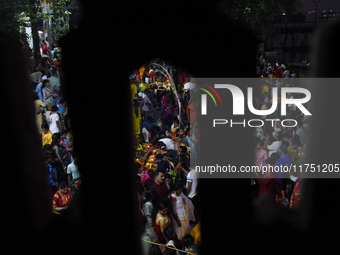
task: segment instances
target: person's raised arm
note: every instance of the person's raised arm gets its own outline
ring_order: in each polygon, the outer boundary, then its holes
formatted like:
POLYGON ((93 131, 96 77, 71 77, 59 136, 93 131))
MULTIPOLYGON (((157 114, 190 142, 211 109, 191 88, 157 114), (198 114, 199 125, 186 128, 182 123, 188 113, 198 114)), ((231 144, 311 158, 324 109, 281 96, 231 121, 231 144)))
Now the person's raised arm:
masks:
POLYGON ((186 196, 188 196, 190 192, 192 186, 192 182, 190 182, 192 181, 188 182, 188 186, 186 192, 186 196))

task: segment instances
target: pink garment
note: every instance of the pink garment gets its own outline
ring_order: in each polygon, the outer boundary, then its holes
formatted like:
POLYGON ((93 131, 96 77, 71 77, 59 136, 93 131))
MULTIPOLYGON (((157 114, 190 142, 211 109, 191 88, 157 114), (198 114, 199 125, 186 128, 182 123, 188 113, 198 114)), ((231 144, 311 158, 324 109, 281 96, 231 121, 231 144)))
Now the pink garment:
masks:
MULTIPOLYGON (((70 149, 71 147, 63 141, 59 141, 61 142, 59 144, 66 148, 66 150, 70 149)), ((69 156, 72 157, 72 153, 70 152, 68 152, 69 156)))
POLYGON ((263 162, 268 158, 268 152, 266 150, 262 149, 258 151, 255 148, 255 162, 254 162, 256 166, 260 167, 263 162))
POLYGON ((141 184, 144 185, 145 180, 150 179, 152 178, 147 174, 149 173, 145 172, 143 177, 141 177, 141 184))

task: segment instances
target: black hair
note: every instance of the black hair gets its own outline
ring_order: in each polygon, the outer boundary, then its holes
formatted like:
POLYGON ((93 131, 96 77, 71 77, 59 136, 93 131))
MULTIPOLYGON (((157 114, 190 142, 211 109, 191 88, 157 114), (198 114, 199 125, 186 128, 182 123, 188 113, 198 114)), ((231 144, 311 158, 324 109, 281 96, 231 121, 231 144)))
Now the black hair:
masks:
POLYGON ((65 98, 61 98, 59 102, 60 106, 61 105, 66 101, 65 98))
POLYGON ((271 159, 272 157, 274 161, 275 159, 275 164, 276 162, 280 157, 279 153, 272 153, 271 155, 271 159))
POLYGON ((299 121, 297 125, 298 126, 300 127, 303 126, 303 122, 301 121, 299 121))
POLYGON ((264 162, 267 164, 274 165, 276 162, 275 157, 268 157, 264 162))
POLYGON ((50 81, 47 79, 45 80, 43 80, 42 83, 41 90, 41 94, 43 94, 43 92, 42 92, 45 87, 46 87, 46 83, 50 81))
POLYGON ((167 174, 165 174, 164 177, 164 179, 171 179, 172 181, 172 179, 171 175, 167 174))
POLYGON ((55 105, 53 105, 52 108, 52 112, 54 112, 58 111, 58 107, 55 105))
POLYGON ((160 141, 158 141, 158 146, 161 148, 165 146, 166 146, 164 142, 160 141))
POLYGON ((156 159, 163 159, 164 156, 161 154, 156 154, 156 159))
POLYGON ((185 146, 180 146, 180 148, 182 151, 182 153, 186 153, 187 151, 187 147, 185 146))
POLYGON ((70 119, 68 114, 65 114, 64 117, 64 125, 66 129, 68 132, 71 131, 71 130, 68 123, 69 119, 70 119))
POLYGON ((163 173, 163 171, 159 169, 156 169, 156 171, 154 171, 154 177, 156 177, 161 173, 163 173))
POLYGON ((176 182, 174 186, 174 191, 177 191, 183 188, 183 183, 181 182, 176 182))
MULTIPOLYGON (((154 177, 154 171, 151 169, 150 168, 147 172, 151 179, 152 178, 154 177)), ((148 180, 151 180, 149 179, 148 178, 145 182, 148 180)), ((145 186, 145 183, 144 184, 145 186)))
POLYGON ((166 207, 167 209, 167 205, 163 202, 159 202, 157 205, 157 209, 160 211, 165 209, 166 207))
POLYGON ((43 155, 44 160, 46 161, 50 158, 54 159, 53 158, 53 155, 49 153, 47 153, 43 155))
POLYGON ((45 86, 46 86, 47 83, 50 82, 48 79, 46 79, 42 81, 44 87, 45 86))
POLYGON ((73 158, 73 159, 77 158, 77 154, 73 151, 72 150, 71 154, 73 158))
POLYGON ((280 142, 283 138, 283 135, 280 131, 277 136, 277 137, 280 142))
POLYGON ((53 151, 53 148, 51 144, 46 144, 45 146, 44 144, 43 150, 43 154, 50 150, 53 151))
POLYGON ((175 246, 177 249, 182 247, 181 246, 181 245, 179 241, 176 233, 173 228, 168 226, 169 227, 167 227, 163 230, 163 234, 167 240, 171 240, 174 241, 175 246))
POLYGON ((59 184, 59 188, 62 189, 67 188, 67 186, 65 182, 63 181, 59 184))
POLYGON ((151 199, 153 202, 155 195, 155 191, 151 190, 146 190, 144 193, 144 203, 147 202, 151 199))
POLYGON ((296 135, 293 136, 293 142, 295 140, 300 141, 300 136, 296 134, 296 135))
POLYGON ((160 132, 160 127, 156 125, 154 125, 151 130, 152 130, 151 133, 152 131, 159 132, 160 132))
POLYGON ((54 133, 52 136, 52 144, 51 144, 53 148, 55 145, 59 145, 60 135, 60 133, 54 133))
POLYGON ((41 126, 42 129, 49 129, 49 126, 47 122, 43 122, 41 126))
POLYGON ((184 245, 184 247, 188 248, 190 245, 195 243, 195 240, 193 236, 189 234, 187 234, 183 237, 182 241, 184 245))
POLYGON ((264 141, 260 139, 257 139, 257 143, 259 143, 262 147, 264 145, 264 141))
POLYGON ((286 145, 287 148, 290 146, 288 141, 282 141, 282 144, 286 145))
POLYGON ((62 135, 69 133, 66 131, 68 130, 63 129, 62 129, 60 133, 62 135))
POLYGON ((293 140, 292 143, 292 145, 296 145, 301 146, 301 144, 300 140, 293 140))

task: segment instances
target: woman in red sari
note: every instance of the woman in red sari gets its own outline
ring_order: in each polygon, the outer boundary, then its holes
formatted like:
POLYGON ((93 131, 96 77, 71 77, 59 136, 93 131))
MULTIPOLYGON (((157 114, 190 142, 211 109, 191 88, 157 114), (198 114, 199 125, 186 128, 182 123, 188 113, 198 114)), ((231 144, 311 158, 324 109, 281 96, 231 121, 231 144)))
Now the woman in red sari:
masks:
POLYGON ((68 188, 65 182, 61 182, 59 186, 59 190, 54 194, 53 199, 52 205, 54 211, 60 211, 64 210, 68 207, 72 200, 73 196, 71 191, 70 188, 68 188))

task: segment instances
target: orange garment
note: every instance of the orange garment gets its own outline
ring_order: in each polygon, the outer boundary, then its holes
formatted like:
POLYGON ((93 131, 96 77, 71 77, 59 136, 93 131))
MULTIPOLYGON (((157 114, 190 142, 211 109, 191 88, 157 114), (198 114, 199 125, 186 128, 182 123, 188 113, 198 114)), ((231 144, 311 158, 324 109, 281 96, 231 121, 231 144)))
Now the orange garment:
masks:
POLYGON ((188 117, 188 119, 191 123, 195 121, 196 119, 196 106, 191 104, 189 104, 189 106, 187 108, 186 113, 188 117))
POLYGON ((55 66, 58 68, 60 67, 61 63, 62 62, 57 60, 59 59, 54 59, 53 61, 55 66))

